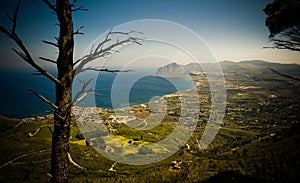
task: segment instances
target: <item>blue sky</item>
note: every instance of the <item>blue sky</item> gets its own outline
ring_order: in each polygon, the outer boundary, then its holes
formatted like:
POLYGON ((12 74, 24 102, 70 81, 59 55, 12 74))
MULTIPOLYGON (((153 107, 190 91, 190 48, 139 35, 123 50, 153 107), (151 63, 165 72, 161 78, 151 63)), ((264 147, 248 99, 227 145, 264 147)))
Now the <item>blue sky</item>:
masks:
MULTIPOLYGON (((89 44, 102 33, 109 29, 125 22, 142 19, 160 19, 172 21, 185 26, 197 33, 207 44, 218 61, 227 60, 235 61, 260 59, 273 62, 300 63, 300 54, 293 52, 284 50, 262 49, 262 47, 269 45, 268 40, 268 31, 264 24, 265 16, 262 10, 272 0, 168 0, 98 0, 81 0, 78 4, 83 6, 89 10, 86 12, 76 12, 74 15, 75 28, 83 25, 85 36, 76 36, 76 57, 80 56, 89 44)), ((31 52, 36 57, 43 56, 55 58, 56 53, 56 49, 43 44, 40 40, 52 40, 58 33, 58 28, 54 25, 57 21, 54 16, 46 6, 39 0, 32 2, 25 1, 21 7, 17 30, 20 35, 31 52)), ((0 58, 2 66, 24 66, 21 60, 15 56, 11 49, 14 45, 11 40, 0 34, 0 58)), ((3 12, 11 12, 14 6, 16 0, 7 1, 5 0, 0 0, 0 21, 2 25, 10 25, 3 12)))

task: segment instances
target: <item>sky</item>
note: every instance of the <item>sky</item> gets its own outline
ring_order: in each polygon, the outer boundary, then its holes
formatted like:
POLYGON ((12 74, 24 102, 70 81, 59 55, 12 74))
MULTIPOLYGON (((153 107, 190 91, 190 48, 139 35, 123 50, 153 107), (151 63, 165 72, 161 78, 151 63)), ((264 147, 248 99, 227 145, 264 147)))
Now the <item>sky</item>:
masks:
MULTIPOLYGON (((273 0, 169 0, 84 0, 78 0, 78 5, 82 5, 89 11, 78 11, 73 14, 74 24, 75 29, 83 25, 84 36, 80 35, 76 36, 75 58, 79 58, 93 41, 100 35, 111 28, 130 21, 146 19, 154 19, 171 21, 184 26, 201 37, 203 41, 209 49, 217 61, 227 60, 231 61, 254 60, 263 60, 271 62, 288 63, 296 63, 300 64, 300 53, 285 50, 267 49, 262 48, 270 45, 268 38, 268 29, 263 25, 266 17, 262 9, 268 4, 273 0)), ((57 21, 54 15, 41 0, 24 0, 20 10, 17 28, 17 32, 23 40, 25 44, 36 59, 40 56, 52 58, 56 58, 57 50, 51 46, 43 44, 40 40, 46 40, 53 41, 53 38, 58 35, 57 21)), ((2 34, 0 34, 0 62, 1 67, 18 67, 27 65, 11 51, 11 48, 16 46, 12 41, 2 34)), ((4 13, 6 12, 11 13, 17 0, 0 0, 0 25, 9 26, 10 24, 4 13)), ((177 41, 184 40, 185 36, 177 36, 177 41)), ((172 34, 174 30, 167 30, 161 32, 172 34)), ((155 31, 155 26, 148 29, 155 31)))

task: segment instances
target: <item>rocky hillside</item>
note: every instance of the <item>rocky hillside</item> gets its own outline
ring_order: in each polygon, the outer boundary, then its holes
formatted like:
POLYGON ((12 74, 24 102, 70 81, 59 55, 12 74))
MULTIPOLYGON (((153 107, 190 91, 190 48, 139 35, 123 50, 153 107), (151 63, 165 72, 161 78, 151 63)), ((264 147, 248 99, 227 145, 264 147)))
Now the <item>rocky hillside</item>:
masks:
POLYGON ((156 75, 161 76, 171 76, 183 74, 185 71, 185 69, 180 65, 174 62, 173 62, 169 64, 159 68, 158 69, 156 73, 156 75))

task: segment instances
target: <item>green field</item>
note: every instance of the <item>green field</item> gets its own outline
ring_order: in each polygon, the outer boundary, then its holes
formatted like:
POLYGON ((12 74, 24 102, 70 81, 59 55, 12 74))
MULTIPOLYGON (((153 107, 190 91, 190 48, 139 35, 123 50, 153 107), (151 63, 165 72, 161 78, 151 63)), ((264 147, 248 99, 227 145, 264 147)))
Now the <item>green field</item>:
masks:
MULTIPOLYGON (((135 154, 151 157, 153 153, 169 151, 158 146, 143 147, 147 144, 151 144, 166 138, 178 124, 180 109, 179 98, 166 98, 168 114, 153 128, 145 130, 131 128, 121 123, 111 123, 106 121, 114 112, 99 115, 104 120, 105 126, 95 123, 91 123, 80 130, 76 124, 72 129, 72 135, 70 152, 74 161, 86 169, 80 169, 71 164, 69 174, 70 182, 122 182, 126 183, 147 182, 253 182, 297 182, 300 177, 298 170, 300 170, 300 134, 299 111, 300 107, 299 84, 265 70, 268 65, 254 61, 235 64, 228 62, 221 63, 224 68, 227 88, 227 105, 223 122, 217 135, 209 146, 201 151, 196 140, 200 140, 209 119, 210 109, 210 96, 207 92, 209 85, 204 84, 199 92, 201 108, 199 112, 199 119, 197 127, 188 142, 190 149, 183 147, 173 155, 157 163, 135 166, 118 163, 113 167, 117 170, 115 174, 107 170, 115 162, 103 156, 92 147, 93 139, 98 139, 96 148, 104 148, 105 144, 101 143, 101 139, 110 144, 116 153, 126 156, 131 156, 135 154), (169 167, 171 162, 175 160, 181 162, 179 171, 169 167), (104 137, 110 127, 116 130, 108 137, 104 137), (137 150, 132 150, 129 146, 136 146, 137 150)), ((49 182, 50 162, 51 134, 48 127, 52 128, 52 118, 23 120, 0 117, 0 182, 49 182), (44 127, 33 137, 29 137, 29 133, 33 134, 40 126, 44 127)), ((297 68, 274 64, 274 68, 293 74, 297 68)), ((149 115, 149 111, 143 112, 142 108, 136 106, 134 113, 140 118, 145 118, 149 115)), ((193 78, 204 83, 203 78, 193 78)))

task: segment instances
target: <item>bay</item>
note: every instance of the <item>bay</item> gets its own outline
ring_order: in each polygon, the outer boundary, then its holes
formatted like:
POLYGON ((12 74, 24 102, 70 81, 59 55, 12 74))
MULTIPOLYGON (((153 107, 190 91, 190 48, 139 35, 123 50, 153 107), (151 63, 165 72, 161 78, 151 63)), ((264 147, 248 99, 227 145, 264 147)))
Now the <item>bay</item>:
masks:
MULTIPOLYGON (((168 78, 164 78, 152 75, 142 76, 134 72, 132 73, 123 73, 119 74, 111 73, 102 73, 97 76, 95 84, 95 92, 98 95, 90 95, 78 104, 84 106, 94 106, 108 108, 122 107, 128 105, 132 105, 146 103, 154 97, 159 97, 168 94, 173 93, 191 88, 195 83, 188 81, 184 78, 176 77, 168 78), (112 102, 112 97, 116 98, 113 106, 112 102), (132 85, 128 87, 128 83, 132 83, 132 85)), ((1 68, 0 73, 0 81, 1 85, 0 96, 0 115, 17 118, 21 118, 47 114, 51 113, 51 108, 37 97, 30 92, 26 91, 28 89, 33 89, 42 94, 46 97, 55 102, 55 86, 46 77, 33 75, 34 71, 30 69, 5 69, 1 68)), ((50 72, 54 73, 54 71, 50 69, 50 72)))

